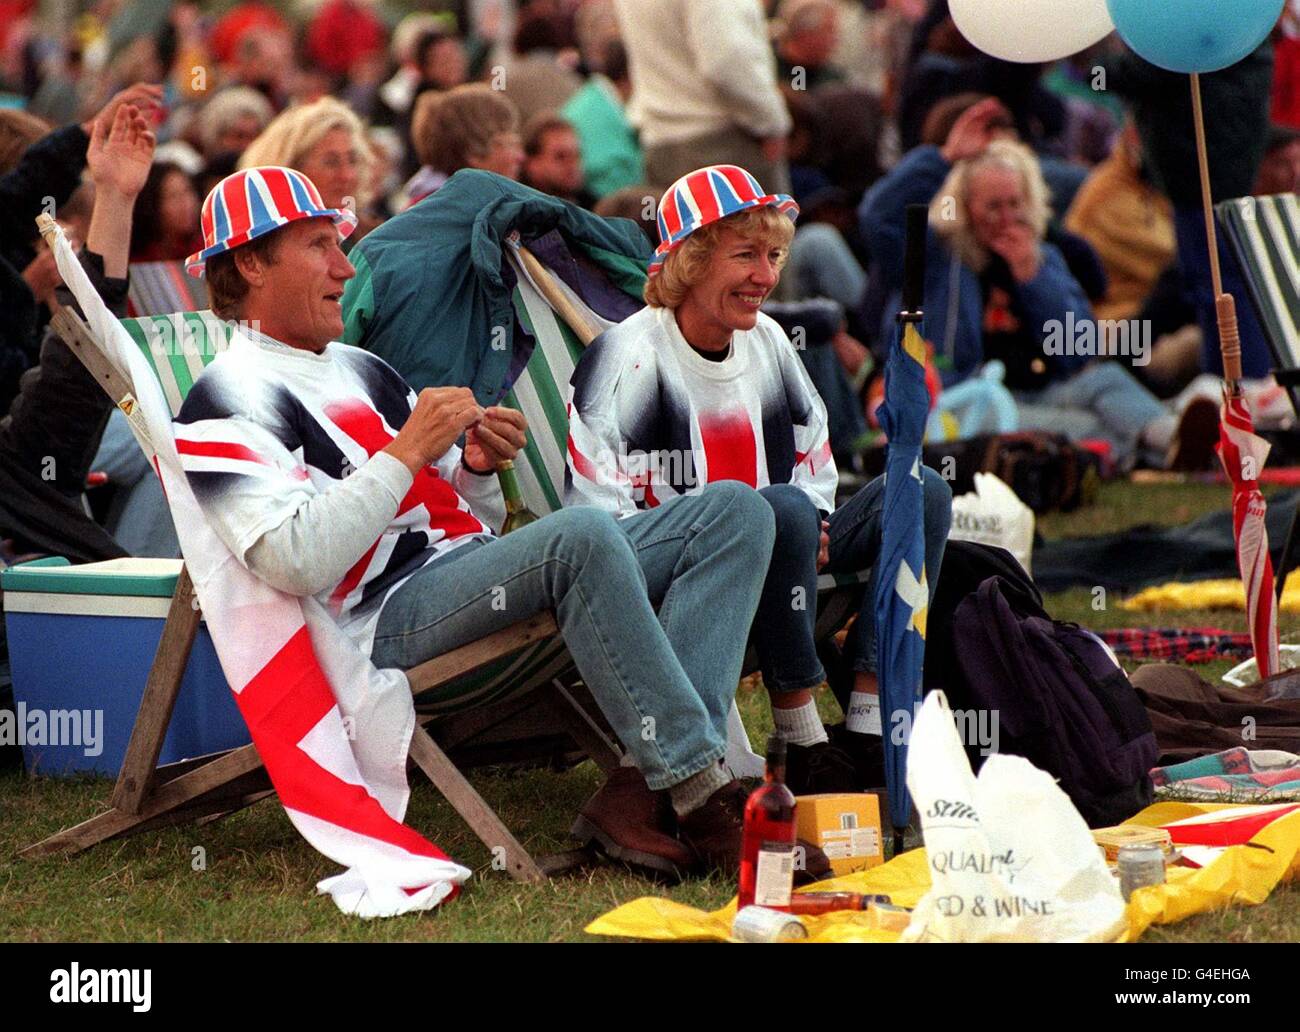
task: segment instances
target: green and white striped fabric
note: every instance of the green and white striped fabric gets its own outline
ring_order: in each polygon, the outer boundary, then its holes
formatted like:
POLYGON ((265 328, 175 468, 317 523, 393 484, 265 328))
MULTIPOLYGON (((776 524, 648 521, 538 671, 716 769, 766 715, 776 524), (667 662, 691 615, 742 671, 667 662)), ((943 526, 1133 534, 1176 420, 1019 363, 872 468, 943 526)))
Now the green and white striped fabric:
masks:
POLYGON ((1245 274, 1251 296, 1279 371, 1300 369, 1300 205, 1295 194, 1242 198, 1219 203, 1216 210, 1245 274))
POLYGON ((159 379, 173 416, 177 414, 193 383, 215 356, 228 345, 231 326, 209 311, 202 311, 124 319, 123 325, 151 365, 159 379))

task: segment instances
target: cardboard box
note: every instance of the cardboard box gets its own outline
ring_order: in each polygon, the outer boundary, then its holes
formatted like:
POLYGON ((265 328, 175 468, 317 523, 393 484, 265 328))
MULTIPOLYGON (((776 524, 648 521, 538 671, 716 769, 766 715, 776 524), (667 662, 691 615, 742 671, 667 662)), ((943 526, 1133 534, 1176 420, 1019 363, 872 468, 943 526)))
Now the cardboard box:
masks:
POLYGON ((798 836, 819 846, 827 854, 836 877, 882 864, 883 860, 879 799, 872 793, 855 794, 824 794, 797 797, 796 817, 798 836))

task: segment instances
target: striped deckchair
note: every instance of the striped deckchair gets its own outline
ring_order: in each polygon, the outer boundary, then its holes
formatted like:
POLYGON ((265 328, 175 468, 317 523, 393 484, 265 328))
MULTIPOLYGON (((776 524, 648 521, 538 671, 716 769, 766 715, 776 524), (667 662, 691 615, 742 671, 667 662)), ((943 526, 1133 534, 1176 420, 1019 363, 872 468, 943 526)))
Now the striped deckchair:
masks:
POLYGON ((178 312, 195 312, 205 309, 208 304, 206 281, 185 275, 183 262, 132 262, 129 269, 128 316, 143 317, 178 312))
MULTIPOLYGON (((508 873, 521 880, 538 880, 583 858, 575 854, 534 860, 458 769, 479 762, 515 762, 585 753, 607 770, 619 765, 620 754, 585 689, 579 684, 552 614, 540 614, 407 671, 421 722, 412 740, 411 755, 486 846, 503 859, 508 873)), ((223 754, 157 767, 157 761, 201 616, 187 572, 182 569, 109 810, 23 850, 25 856, 80 849, 155 825, 230 813, 272 793, 252 744, 223 754)), ((203 369, 228 345, 233 327, 208 311, 125 320, 123 324, 157 374, 174 416, 203 369)), ((87 327, 76 314, 65 308, 51 320, 56 330, 121 407, 128 410, 133 392, 129 379, 101 353, 87 327)))
MULTIPOLYGON (((1287 392, 1296 415, 1300 417, 1300 285, 1300 205, 1295 194, 1230 199, 1216 206, 1216 213, 1242 269, 1253 306, 1257 314, 1275 364, 1273 375, 1277 383, 1287 392)), ((1274 580, 1279 600, 1287 574, 1300 560, 1297 538, 1300 533, 1300 507, 1296 508, 1274 580)))

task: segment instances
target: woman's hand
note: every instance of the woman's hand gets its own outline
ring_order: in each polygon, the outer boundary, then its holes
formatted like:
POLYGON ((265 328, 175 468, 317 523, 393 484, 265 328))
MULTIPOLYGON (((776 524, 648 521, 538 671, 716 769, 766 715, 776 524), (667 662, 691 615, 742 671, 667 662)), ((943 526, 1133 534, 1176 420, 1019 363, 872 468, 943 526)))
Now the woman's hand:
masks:
POLYGON ((131 104, 122 104, 116 108, 110 122, 106 115, 96 120, 87 153, 87 163, 97 192, 114 194, 121 198, 134 200, 142 189, 148 176, 154 154, 156 140, 139 108, 131 104))
POLYGON ((984 151, 997 134, 1005 132, 1011 115, 998 99, 990 97, 973 105, 960 115, 954 124, 941 150, 942 156, 951 164, 977 156, 984 151))
POLYGON ((1033 231, 1026 225, 1018 223, 1008 228, 994 238, 990 245, 991 249, 1005 260, 1015 280, 1022 284, 1030 282, 1037 276, 1040 265, 1039 243, 1033 231))

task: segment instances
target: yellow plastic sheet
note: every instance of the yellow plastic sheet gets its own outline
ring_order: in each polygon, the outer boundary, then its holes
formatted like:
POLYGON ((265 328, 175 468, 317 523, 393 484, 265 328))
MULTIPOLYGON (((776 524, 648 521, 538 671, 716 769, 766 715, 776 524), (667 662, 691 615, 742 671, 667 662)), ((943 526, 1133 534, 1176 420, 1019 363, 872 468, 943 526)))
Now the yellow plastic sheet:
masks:
MULTIPOLYGON (((1248 845, 1230 847, 1211 865, 1201 869, 1169 868, 1169 882, 1137 891, 1128 905, 1128 931, 1117 941, 1136 941, 1152 924, 1173 924, 1193 915, 1233 905, 1257 905, 1265 900, 1278 884, 1300 876, 1300 810, 1264 827, 1248 845)), ((590 934, 667 941, 705 940, 728 941, 736 902, 709 913, 662 898, 645 897, 619 907, 590 923, 585 930, 590 934)), ((871 870, 824 881, 808 888, 823 891, 839 890, 889 894, 897 905, 913 908, 930 887, 925 849, 915 849, 871 870)), ((802 917, 811 942, 897 942, 899 933, 868 928, 862 912, 838 912, 815 917, 802 917)), ((1126 823, 1154 827, 1203 813, 1232 808, 1222 804, 1163 802, 1149 807, 1126 823)))
MULTIPOLYGON (((1245 609, 1245 594, 1241 580, 1226 579, 1198 581, 1187 583, 1173 582, 1147 588, 1120 603, 1122 609, 1129 611, 1183 611, 1213 609, 1245 609)), ((1300 577, 1289 577, 1282 596, 1281 611, 1293 614, 1300 613, 1300 577)))

